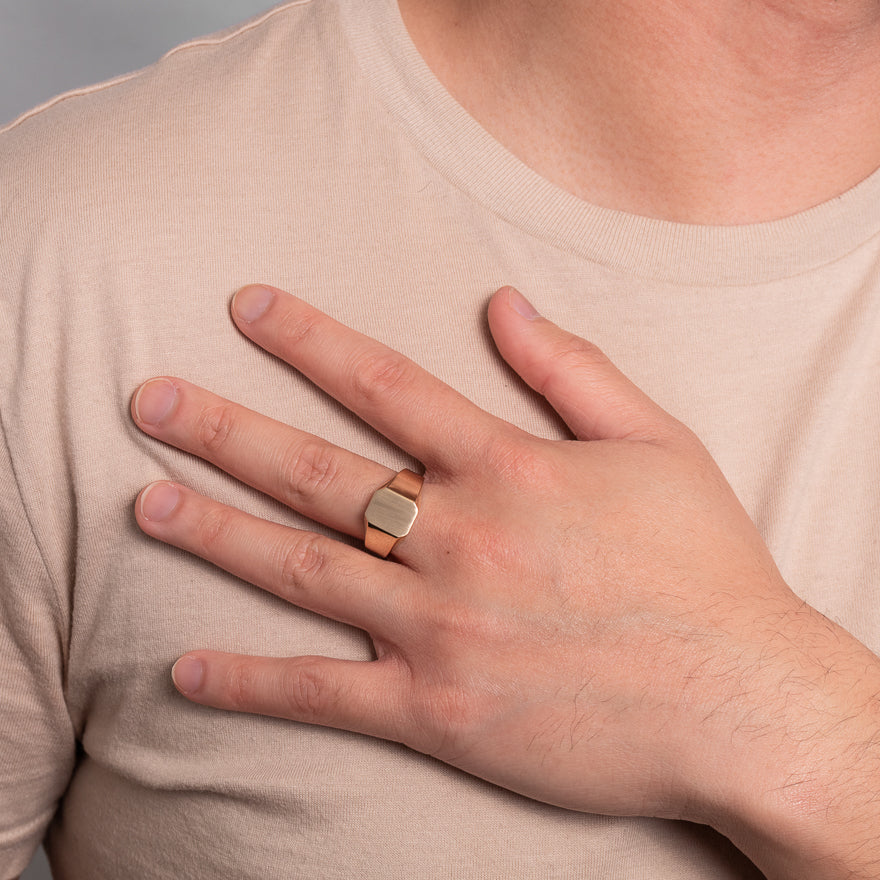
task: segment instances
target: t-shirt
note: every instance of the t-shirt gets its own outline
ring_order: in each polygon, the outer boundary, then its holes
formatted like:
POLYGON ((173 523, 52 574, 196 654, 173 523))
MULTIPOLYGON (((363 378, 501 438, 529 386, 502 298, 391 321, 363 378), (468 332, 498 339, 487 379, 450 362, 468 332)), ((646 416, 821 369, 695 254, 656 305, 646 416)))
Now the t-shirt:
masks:
POLYGON ((444 90, 414 49, 393 0, 295 0, 224 33, 187 43, 143 71, 61 97, 13 122, 0 136, 0 874, 15 877, 43 837, 59 880, 414 878, 606 878, 610 880, 746 880, 760 875, 732 845, 709 828, 663 820, 585 815, 535 803, 395 744, 345 732, 196 706, 175 693, 169 667, 182 652, 202 647, 256 654, 371 658, 366 634, 293 607, 139 531, 133 516, 134 497, 151 480, 167 478, 276 522, 303 525, 300 516, 192 457, 140 433, 129 418, 130 395, 149 376, 176 375, 399 470, 413 462, 302 377, 241 336, 228 317, 229 298, 244 283, 263 281, 294 292, 345 323, 396 347, 486 409, 542 437, 568 437, 561 420, 502 363, 486 332, 486 299, 501 284, 515 284, 554 322, 597 343, 640 387, 702 437, 753 518, 796 593, 880 651, 880 604, 876 600, 880 511, 880 173, 826 204, 776 223, 718 228, 663 222, 590 206, 541 178, 501 146, 444 90))

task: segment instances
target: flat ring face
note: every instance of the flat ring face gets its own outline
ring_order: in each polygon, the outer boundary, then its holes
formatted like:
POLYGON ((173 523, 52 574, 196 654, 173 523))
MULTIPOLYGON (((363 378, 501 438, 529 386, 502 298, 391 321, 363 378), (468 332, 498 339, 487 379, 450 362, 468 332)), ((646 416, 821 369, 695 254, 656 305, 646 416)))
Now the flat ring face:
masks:
POLYGON ((405 497, 387 486, 375 491, 365 513, 365 518, 368 525, 396 538, 402 538, 408 534, 418 514, 418 508, 415 502, 405 497))

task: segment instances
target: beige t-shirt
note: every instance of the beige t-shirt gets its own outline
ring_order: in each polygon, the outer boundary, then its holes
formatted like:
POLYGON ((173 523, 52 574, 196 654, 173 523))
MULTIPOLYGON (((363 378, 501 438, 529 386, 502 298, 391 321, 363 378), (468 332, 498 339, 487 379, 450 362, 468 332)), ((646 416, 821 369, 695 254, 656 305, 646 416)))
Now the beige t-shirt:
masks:
POLYGON ((356 328, 387 341, 491 411, 545 437, 567 436, 558 419, 501 363, 485 331, 484 306, 492 290, 514 283, 557 323, 598 343, 646 392, 699 433, 750 511, 794 590, 880 650, 880 606, 876 600, 880 455, 880 173, 833 202, 786 220, 748 227, 710 228, 658 222, 589 206, 543 180, 496 143, 444 90, 417 55, 392 0, 298 0, 215 37, 194 41, 137 74, 59 98, 0 133, 0 773, 0 879, 17 875, 43 836, 60 880, 139 878, 394 878, 601 878, 611 880, 744 880, 758 873, 729 843, 707 828, 658 820, 597 817, 551 808, 503 791, 402 747, 348 733, 198 707, 175 694, 168 671, 181 652, 199 647, 278 655, 319 653, 366 660, 371 652, 365 634, 294 608, 138 531, 131 511, 136 494, 148 481, 167 477, 281 523, 300 523, 296 515, 204 464, 139 433, 127 415, 131 393, 154 374, 176 374, 396 468, 408 459, 291 370, 240 336, 227 316, 230 296, 242 284, 261 279, 297 293, 356 328))

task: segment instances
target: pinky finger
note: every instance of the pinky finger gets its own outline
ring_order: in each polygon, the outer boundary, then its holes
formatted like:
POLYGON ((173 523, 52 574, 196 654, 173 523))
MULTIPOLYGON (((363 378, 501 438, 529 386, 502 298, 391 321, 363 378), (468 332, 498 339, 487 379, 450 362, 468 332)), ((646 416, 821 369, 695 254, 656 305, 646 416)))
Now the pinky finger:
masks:
POLYGON ((392 660, 356 661, 319 657, 271 658, 206 651, 187 653, 174 664, 172 675, 175 685, 182 695, 193 702, 221 709, 273 716, 300 722, 337 728, 400 742, 406 741, 401 704, 402 682, 392 660))

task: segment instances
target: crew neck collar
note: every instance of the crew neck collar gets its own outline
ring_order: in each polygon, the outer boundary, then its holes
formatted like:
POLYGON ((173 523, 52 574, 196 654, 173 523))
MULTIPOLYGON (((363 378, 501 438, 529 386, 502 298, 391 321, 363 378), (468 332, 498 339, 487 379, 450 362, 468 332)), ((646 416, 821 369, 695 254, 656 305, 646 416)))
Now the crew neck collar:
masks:
POLYGON ((808 210, 777 221, 736 226, 707 226, 658 220, 591 205, 538 175, 491 136, 447 91, 425 62, 410 38, 395 0, 341 0, 340 9, 349 40, 364 73, 383 104, 420 152, 447 180, 502 219, 564 251, 628 275, 661 281, 699 285, 748 285, 792 277, 836 261, 880 233, 880 170, 842 195, 808 210))

